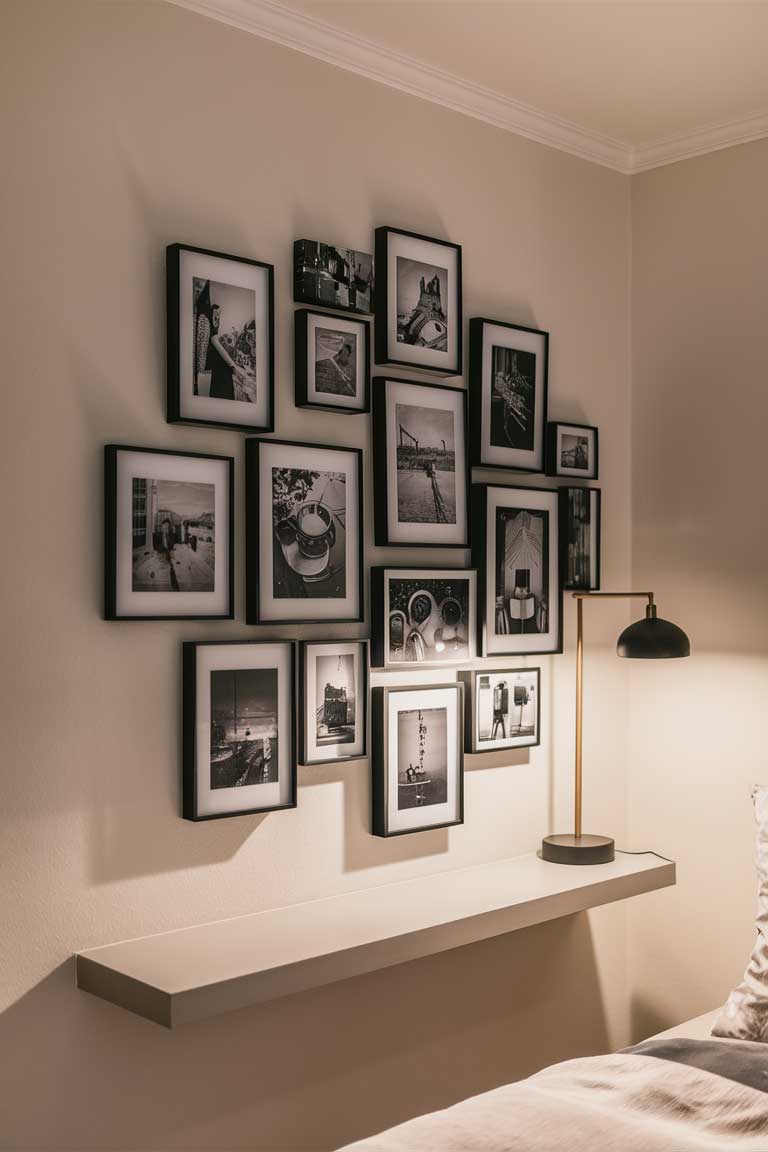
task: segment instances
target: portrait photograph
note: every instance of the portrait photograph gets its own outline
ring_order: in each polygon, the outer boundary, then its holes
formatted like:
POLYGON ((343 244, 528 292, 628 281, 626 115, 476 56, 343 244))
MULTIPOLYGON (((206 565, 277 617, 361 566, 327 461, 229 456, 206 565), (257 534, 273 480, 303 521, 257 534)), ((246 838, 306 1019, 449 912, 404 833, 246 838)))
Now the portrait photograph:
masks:
POLYGON ((358 759, 366 755, 367 730, 368 654, 367 641, 306 641, 299 644, 299 682, 300 686, 299 743, 300 762, 307 765, 358 759))
POLYGON ((459 671, 458 678, 465 686, 465 752, 474 754, 490 751, 534 746, 540 744, 540 668, 517 668, 474 671, 459 671))
POLYGON ((477 484, 473 489, 473 562, 481 571, 479 617, 482 655, 560 652, 562 641, 562 601, 559 564, 559 498, 557 489, 534 489, 477 484))
POLYGON ((244 642, 188 642, 183 644, 183 816, 192 820, 270 811, 296 805, 296 779, 293 717, 294 647, 290 642, 248 641, 244 642))
POLYGON ((362 450, 324 447, 313 444, 256 439, 246 441, 246 609, 248 622, 296 622, 360 620, 362 613, 362 450))
POLYGON ((598 479, 598 429, 594 426, 556 422, 549 422, 547 429, 547 473, 553 476, 574 477, 584 479, 598 479))
POLYGON ((341 317, 300 309, 294 315, 295 352, 294 366, 295 376, 295 401, 297 406, 351 413, 368 411, 370 406, 370 325, 368 321, 341 317))
POLYGON ((452 684, 444 686, 376 688, 372 692, 373 740, 373 831, 375 835, 386 836, 445 827, 463 822, 463 752, 461 740, 463 717, 463 685, 452 684))
POLYGON ((167 395, 167 419, 173 423, 216 424, 248 431, 269 431, 273 428, 274 346, 273 267, 255 260, 174 244, 166 249, 167 277, 168 364, 167 395))
POLYGON ((383 545, 426 545, 448 547, 464 547, 468 545, 469 472, 467 462, 466 393, 463 389, 377 377, 373 386, 374 514, 376 543, 383 545))
POLYGON ((404 568, 374 566, 371 570, 371 657, 373 666, 384 668, 421 665, 425 667, 456 664, 472 659, 476 654, 476 612, 477 572, 472 569, 404 568))
POLYGON ((567 486, 559 489, 560 499, 561 567, 564 588, 571 591, 600 589, 601 492, 599 488, 567 486))
POLYGON ((545 437, 547 413, 549 334, 538 330, 481 318, 472 318, 469 323, 470 357, 470 378, 469 389, 471 461, 474 466, 501 467, 520 471, 543 472, 545 465, 545 437))
POLYGON ((304 239, 294 241, 294 302, 358 313, 370 313, 372 309, 373 276, 373 255, 360 251, 304 239))
POLYGON ((233 613, 233 488, 234 462, 233 458, 110 445, 105 448, 105 616, 109 619, 232 617, 233 613))
POLYGON ((376 361, 382 364, 396 364, 457 376, 462 370, 461 247, 452 243, 392 228, 382 227, 375 230, 375 249, 377 276, 374 296, 376 320, 376 361))

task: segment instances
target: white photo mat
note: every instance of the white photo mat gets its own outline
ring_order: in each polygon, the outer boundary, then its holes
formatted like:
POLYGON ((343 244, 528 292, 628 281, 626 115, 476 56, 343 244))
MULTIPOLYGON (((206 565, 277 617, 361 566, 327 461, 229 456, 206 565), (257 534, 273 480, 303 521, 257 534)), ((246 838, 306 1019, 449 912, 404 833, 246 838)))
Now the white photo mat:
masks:
POLYGON ((426 386, 402 381, 385 379, 386 444, 387 526, 389 543, 393 545, 427 545, 438 544, 465 547, 468 538, 467 515, 465 396, 465 390, 426 386), (454 415, 454 471, 456 523, 407 522, 399 520, 397 451, 399 442, 398 433, 397 408, 399 404, 450 412, 454 415))
POLYGON ((179 312, 180 416, 185 419, 238 424, 251 427, 267 427, 273 421, 270 406, 270 341, 272 337, 269 325, 269 271, 267 267, 181 249, 179 255, 179 312), (256 381, 257 403, 195 395, 194 332, 194 302, 193 283, 194 277, 252 290, 255 297, 256 381))
POLYGON ((360 641, 334 641, 326 643, 309 642, 304 649, 305 684, 301 687, 305 694, 304 703, 304 713, 306 726, 305 743, 305 761, 327 761, 365 756, 365 721, 367 706, 365 687, 366 677, 363 662, 365 658, 365 643, 360 641), (355 741, 341 743, 318 745, 316 727, 317 659, 323 656, 337 657, 348 655, 353 657, 353 671, 355 687, 355 741))
POLYGON ((455 247, 389 231, 387 238, 387 358, 391 361, 406 361, 428 369, 451 371, 456 368, 455 374, 461 374, 461 365, 457 365, 460 330, 459 313, 458 252, 455 247), (397 340, 398 294, 397 257, 447 269, 447 299, 444 305, 447 319, 447 347, 446 351, 402 343, 397 340))
POLYGON ((459 736, 459 702, 461 697, 455 686, 390 691, 385 694, 387 746, 386 783, 386 824, 388 833, 414 831, 433 825, 457 822, 461 817, 459 774, 462 770, 459 736), (398 716, 402 712, 445 708, 446 712, 447 740, 446 750, 447 762, 447 798, 445 803, 400 810, 398 806, 398 716))
POLYGON ((263 440, 259 442, 258 460, 259 522, 259 611, 261 621, 290 621, 358 619, 361 614, 359 573, 362 562, 359 517, 361 494, 359 484, 359 454, 355 451, 263 440), (288 468, 345 474, 345 507, 342 514, 345 532, 345 597, 275 597, 273 581, 275 537, 273 516, 272 473, 274 468, 288 468))
POLYGON ((200 645, 196 651, 196 729, 195 733, 197 813, 199 817, 290 805, 292 797, 292 748, 291 727, 293 723, 292 690, 292 651, 290 642, 278 642, 274 644, 244 644, 200 645), (211 672, 234 669, 242 670, 263 669, 276 669, 278 674, 278 738, 278 778, 276 782, 215 789, 210 787, 211 709, 211 672))
POLYGON ((558 491, 529 488, 510 488, 489 485, 486 490, 485 591, 485 608, 483 624, 483 656, 554 652, 560 647, 561 604, 559 572, 558 523, 558 491), (511 634, 497 635, 495 630, 496 572, 496 511, 503 508, 539 510, 549 512, 548 527, 548 629, 545 633, 511 634))
POLYGON ((542 334, 484 322, 482 332, 481 416, 481 452, 483 462, 487 464, 540 471, 544 471, 544 450, 546 425, 545 396, 546 341, 542 334), (491 444, 491 404, 493 389, 493 368, 492 355, 494 346, 503 347, 533 353, 536 357, 535 382, 535 421, 533 450, 517 449, 491 444))
POLYGON ((226 615, 231 607, 229 601, 230 579, 229 563, 230 549, 230 462, 224 459, 119 449, 116 459, 116 575, 115 608, 118 616, 205 616, 226 615), (163 480, 211 484, 215 486, 214 503, 214 588, 212 592, 188 591, 133 591, 133 483, 134 479, 163 480))
POLYGON ((307 390, 307 402, 357 410, 364 409, 366 397, 366 379, 368 370, 366 329, 365 324, 360 321, 332 315, 309 313, 307 317, 307 361, 306 368, 307 390), (349 396, 317 390, 315 369, 316 363, 316 333, 317 329, 349 334, 356 336, 355 385, 355 396, 349 396))

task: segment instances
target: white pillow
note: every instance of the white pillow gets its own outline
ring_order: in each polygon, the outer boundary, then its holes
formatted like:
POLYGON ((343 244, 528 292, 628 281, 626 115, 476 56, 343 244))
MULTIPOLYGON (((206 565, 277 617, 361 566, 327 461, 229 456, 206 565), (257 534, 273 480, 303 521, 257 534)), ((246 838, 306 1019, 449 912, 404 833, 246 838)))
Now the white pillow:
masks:
POLYGON ((756 857, 758 881, 757 939, 742 981, 731 993, 712 1029, 712 1035, 752 1041, 768 1042, 768 784, 754 787, 752 794, 757 825, 756 857))

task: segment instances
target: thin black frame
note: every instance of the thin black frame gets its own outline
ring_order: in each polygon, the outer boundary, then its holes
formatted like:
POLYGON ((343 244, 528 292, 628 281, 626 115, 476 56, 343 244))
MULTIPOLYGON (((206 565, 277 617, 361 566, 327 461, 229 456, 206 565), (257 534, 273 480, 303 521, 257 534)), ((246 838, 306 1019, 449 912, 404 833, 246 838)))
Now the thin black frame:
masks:
POLYGON ((364 621, 364 586, 365 552, 363 503, 364 497, 363 448, 264 438, 258 437, 245 439, 245 454, 246 582, 246 624, 282 625, 314 623, 321 624, 358 623, 364 621), (357 456, 358 484, 358 506, 357 527, 359 535, 358 594, 358 614, 354 616, 315 619, 315 618, 262 619, 260 615, 259 546, 259 452, 261 444, 270 445, 280 445, 318 450, 338 451, 357 456), (255 507, 255 515, 251 515, 250 507, 255 507))
MULTIPOLYGON (((370 570, 371 584, 371 628, 370 651, 372 668, 389 671, 404 671, 421 668, 432 670, 443 668, 454 668, 458 665, 477 658, 479 647, 477 643, 477 629, 479 625, 479 598, 480 572, 476 566, 462 567, 412 564, 408 565, 373 565, 370 570), (471 575, 475 577, 475 601, 474 610, 476 629, 474 644, 468 620, 468 647, 475 650, 457 660, 388 663, 386 657, 386 629, 384 624, 387 607, 384 602, 385 573, 410 572, 429 573, 450 571, 458 577, 465 576, 468 580, 471 595, 471 575)), ((401 577, 412 581, 418 577, 401 577)), ((436 579, 427 574, 426 579, 436 579)))
POLYGON ((468 379, 469 411, 470 466, 518 472, 526 474, 544 474, 546 465, 548 409, 549 332, 529 327, 491 319, 486 317, 472 317, 469 322, 469 375, 468 379), (483 459, 482 428, 482 374, 484 338, 484 328, 486 324, 532 334, 543 337, 543 412, 541 434, 541 468, 528 468, 517 465, 487 462, 483 459))
POLYGON ((470 544, 470 488, 471 482, 468 453, 468 410, 466 389, 450 385, 385 376, 376 376, 373 380, 372 405, 373 477, 374 513, 374 538, 376 546, 447 548, 468 548, 470 544), (465 480, 465 498, 466 518, 465 533, 461 542, 393 541, 389 539, 388 522, 387 458, 387 383, 401 384, 461 394, 464 425, 464 437, 463 469, 465 480))
POLYGON ((381 365, 392 365, 450 377, 463 374, 462 246, 458 244, 410 231, 387 226, 381 226, 375 229, 374 252, 374 267, 375 271, 373 304, 375 320, 375 350, 376 362, 381 365), (388 339, 390 318, 388 312, 388 238, 391 233, 427 243, 441 245, 456 251, 457 300, 457 342, 455 367, 438 368, 399 358, 391 359, 388 353, 388 339))
POLYGON ((196 822, 247 815, 254 815, 297 808, 297 767, 295 723, 289 722, 287 726, 290 741, 288 762, 290 766, 291 792, 291 801, 285 804, 217 813, 198 814, 197 805, 196 729, 197 725, 197 650, 204 647, 258 645, 262 647, 277 644, 287 646, 290 652, 290 668, 288 677, 291 696, 291 710, 295 712, 296 672, 296 642, 281 639, 269 640, 258 640, 239 639, 222 641, 211 640, 201 641, 186 641, 182 643, 182 818, 196 822))
POLYGON ((342 414, 353 415, 370 412, 371 402, 371 366, 370 353, 371 345, 370 334, 371 322, 358 313, 350 312, 350 316, 334 317, 332 313, 322 312, 309 308, 297 309, 294 315, 294 399, 296 407, 326 411, 342 414), (330 401, 322 403, 308 399, 308 316, 320 317, 326 322, 341 319, 348 323, 360 325, 364 330, 364 352, 365 374, 363 385, 363 403, 361 408, 335 404, 330 401))
POLYGON ((553 421, 547 423, 546 458, 546 475, 553 477, 559 477, 570 480, 597 480, 599 476, 599 428, 595 426, 567 421, 553 421), (556 459, 557 428, 573 428, 580 429, 594 433, 594 469, 583 473, 563 472, 559 470, 559 464, 556 459))
POLYGON ((228 428, 245 433, 268 433, 275 430, 275 318, 274 295, 274 266, 265 262, 199 247, 176 243, 166 246, 166 309, 167 345, 166 422, 174 424, 185 424, 228 428), (268 387, 269 399, 269 422, 264 425, 253 425, 214 420, 204 420, 181 415, 180 294, 180 254, 183 250, 201 255, 254 266, 267 270, 268 283, 269 375, 268 387))
POLYGON ((559 496, 556 505, 558 514, 554 537, 554 546, 557 563, 557 578, 553 596, 559 598, 557 646, 542 649, 486 653, 485 641, 487 604, 486 599, 486 585, 488 530, 487 520, 488 516, 487 490, 491 488, 533 494, 541 493, 558 494, 559 488, 531 487, 490 483, 480 483, 472 485, 472 518, 474 526, 472 541, 472 564, 483 576, 478 582, 477 626, 477 650, 483 659, 494 659, 509 656, 526 656, 561 654, 563 650, 563 593, 560 566, 559 496))
POLYGON ((372 834, 386 838, 403 835, 410 835, 464 824, 464 756, 463 737, 464 685, 460 682, 442 684, 418 685, 400 685, 389 687, 374 687, 371 692, 372 787, 371 794, 372 834), (387 831, 388 817, 387 788, 389 751, 387 735, 388 725, 386 721, 388 695, 415 690, 425 693, 436 690, 455 690, 458 696, 456 741, 457 761, 458 804, 459 816, 456 820, 394 831, 387 831))
POLYGON ((327 764, 336 764, 365 759, 369 753, 370 648, 368 640, 332 638, 333 639, 302 641, 298 641, 298 761, 304 766, 312 767, 327 764), (310 713, 307 707, 306 690, 307 652, 310 647, 331 645, 335 643, 341 645, 357 645, 361 650, 361 666, 363 687, 362 694, 363 715, 362 719, 363 735, 363 751, 355 754, 309 760, 307 756, 307 730, 310 713))
POLYGON ((234 457, 215 454, 126 445, 109 444, 104 447, 104 619, 109 621, 128 620, 217 620, 234 618, 234 472, 235 462, 234 457), (118 614, 116 605, 117 595, 117 457, 119 452, 140 452, 157 455, 226 461, 228 465, 228 529, 229 535, 228 558, 228 612, 215 614, 127 615, 118 614))
POLYGON ((601 489, 597 487, 574 485, 564 485, 558 489, 560 496, 559 523, 560 545, 560 570, 562 586, 565 591, 596 591, 600 589, 601 583, 601 519, 602 515, 601 500, 601 489), (568 582, 566 578, 568 555, 568 531, 570 516, 570 503, 568 495, 572 490, 583 491, 596 495, 596 583, 587 585, 576 584, 568 582))
POLYGON ((517 749, 541 746, 541 671, 539 666, 531 667, 502 668, 496 667, 458 671, 458 681, 463 684, 465 689, 464 702, 464 754, 483 755, 495 752, 515 751, 517 749), (478 747, 475 739, 476 723, 476 680, 479 675, 510 675, 519 673, 536 674, 536 738, 513 744, 507 744, 502 747, 484 748, 478 747))

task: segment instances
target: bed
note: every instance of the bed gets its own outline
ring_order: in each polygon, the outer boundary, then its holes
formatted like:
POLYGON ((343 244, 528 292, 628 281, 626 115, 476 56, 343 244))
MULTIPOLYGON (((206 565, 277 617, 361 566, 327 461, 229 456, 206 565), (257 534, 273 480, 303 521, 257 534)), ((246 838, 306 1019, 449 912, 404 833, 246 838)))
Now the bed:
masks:
POLYGON ((428 1114, 346 1147, 345 1152, 560 1152, 564 1149, 589 1149, 598 1152, 768 1152, 768 1049, 765 1044, 710 1036, 715 1010, 615 1054, 576 1059, 553 1065, 526 1079, 471 1098, 442 1111, 428 1114))

